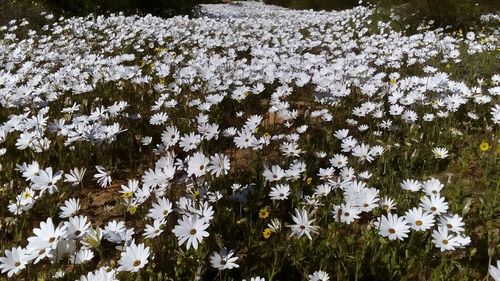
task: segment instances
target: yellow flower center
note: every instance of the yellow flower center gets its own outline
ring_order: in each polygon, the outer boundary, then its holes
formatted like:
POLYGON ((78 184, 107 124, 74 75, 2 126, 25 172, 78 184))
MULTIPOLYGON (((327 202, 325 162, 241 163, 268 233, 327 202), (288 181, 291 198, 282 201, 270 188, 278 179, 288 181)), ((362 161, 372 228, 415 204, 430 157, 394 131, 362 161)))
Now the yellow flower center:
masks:
POLYGON ((263 232, 263 236, 266 240, 267 239, 271 236, 271 232, 272 233, 270 228, 266 228, 263 232))
POLYGON ((263 208, 259 210, 259 217, 262 219, 264 219, 268 217, 269 215, 269 211, 265 208, 263 208))
POLYGON ((480 147, 479 145, 480 150, 484 152, 484 151, 488 151, 490 147, 488 143, 483 141, 480 145, 480 147))
POLYGON ((132 192, 128 191, 126 192, 124 192, 123 195, 124 198, 131 198, 133 194, 132 192))

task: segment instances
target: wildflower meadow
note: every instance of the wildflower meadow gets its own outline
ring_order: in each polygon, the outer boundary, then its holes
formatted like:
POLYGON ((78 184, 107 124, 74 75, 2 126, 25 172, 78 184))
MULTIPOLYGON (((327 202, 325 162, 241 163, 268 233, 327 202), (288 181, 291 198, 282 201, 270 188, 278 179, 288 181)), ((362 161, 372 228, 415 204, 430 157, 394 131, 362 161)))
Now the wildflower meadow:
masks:
POLYGON ((108 14, 65 18, 42 12, 43 23, 35 26, 25 19, 13 20, 0 28, 0 280, 284 280, 500 280, 500 67, 500 14, 482 14, 480 28, 435 27, 429 20, 411 28, 402 23, 396 11, 366 4, 339 11, 293 10, 252 1, 202 5, 197 17, 178 16, 166 19, 149 15, 108 14))

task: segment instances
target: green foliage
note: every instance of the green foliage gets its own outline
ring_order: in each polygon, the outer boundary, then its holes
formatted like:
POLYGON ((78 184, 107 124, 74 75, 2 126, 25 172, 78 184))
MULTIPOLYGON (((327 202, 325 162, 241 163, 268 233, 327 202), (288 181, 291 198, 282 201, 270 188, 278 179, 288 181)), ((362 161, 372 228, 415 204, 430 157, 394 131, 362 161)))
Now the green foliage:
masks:
POLYGON ((495 13, 500 11, 500 1, 490 0, 463 0, 459 1, 453 0, 376 0, 375 3, 377 3, 381 9, 388 9, 392 7, 396 8, 395 12, 407 23, 415 27, 424 20, 430 20, 434 21, 435 25, 444 27, 450 25, 456 28, 466 28, 479 25, 479 19, 481 14, 488 13, 495 13))
POLYGON ((56 11, 70 15, 86 15, 92 13, 101 14, 109 12, 122 12, 126 14, 133 14, 137 13, 146 14, 150 13, 157 16, 167 17, 177 15, 193 15, 196 11, 197 5, 202 4, 217 2, 216 0, 149 0, 147 1, 135 0, 55 0, 47 0, 50 7, 56 11))
MULTIPOLYGON (((438 26, 446 26, 450 25, 459 28, 467 28, 473 26, 478 26, 480 15, 486 13, 496 13, 500 11, 500 1, 490 0, 463 0, 459 1, 455 0, 370 0, 365 2, 376 4, 378 8, 387 12, 394 8, 394 12, 402 18, 404 23, 416 27, 424 20, 432 20, 438 26)), ((332 10, 347 9, 358 5, 358 0, 265 0, 264 3, 295 9, 332 10)))
POLYGON ((29 21, 33 25, 38 25, 44 22, 43 17, 39 14, 47 10, 43 1, 25 0, 2 0, 0 3, 0 25, 5 25, 10 21, 14 19, 25 19, 29 21))
POLYGON ((5 25, 10 21, 16 19, 25 19, 29 21, 32 27, 41 26, 46 23, 41 13, 53 13, 57 15, 72 16, 85 16, 91 13, 100 14, 122 12, 127 15, 136 14, 151 14, 156 16, 167 17, 178 15, 185 15, 194 16, 198 11, 198 4, 217 3, 221 1, 217 0, 149 0, 145 1, 139 0, 2 0, 0 3, 0 25, 5 25))
POLYGON ((324 10, 337 10, 351 8, 358 4, 358 0, 265 0, 264 3, 269 4, 276 5, 296 9, 303 9, 324 10))

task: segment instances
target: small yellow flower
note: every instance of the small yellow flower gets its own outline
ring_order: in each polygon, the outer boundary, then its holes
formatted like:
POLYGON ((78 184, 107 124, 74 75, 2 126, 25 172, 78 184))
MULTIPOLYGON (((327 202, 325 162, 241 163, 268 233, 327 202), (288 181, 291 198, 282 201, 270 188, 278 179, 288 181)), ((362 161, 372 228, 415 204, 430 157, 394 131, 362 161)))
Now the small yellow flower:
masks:
POLYGON ((488 142, 484 141, 483 140, 479 146, 479 149, 484 152, 489 150, 490 146, 488 142))
POLYGON ((201 191, 198 190, 194 191, 193 196, 194 198, 198 198, 200 196, 200 192, 201 191))
POLYGON ((125 191, 122 195, 122 196, 124 199, 131 198, 133 194, 132 192, 128 191, 126 193, 125 191))
POLYGON ((266 228, 263 232, 262 234, 265 239, 267 239, 271 236, 272 232, 273 231, 269 228, 266 228))
POLYGON ((446 67, 448 69, 452 68, 451 67, 451 65, 450 64, 446 64, 445 68, 446 67))
POLYGON ((312 178, 310 177, 308 177, 306 181, 307 185, 311 185, 312 181, 312 178))
POLYGON ((267 208, 263 208, 259 210, 259 218, 264 219, 266 219, 269 215, 269 210, 267 208))
POLYGON ((133 215, 134 214, 135 214, 137 210, 137 206, 132 206, 128 208, 128 212, 133 215))

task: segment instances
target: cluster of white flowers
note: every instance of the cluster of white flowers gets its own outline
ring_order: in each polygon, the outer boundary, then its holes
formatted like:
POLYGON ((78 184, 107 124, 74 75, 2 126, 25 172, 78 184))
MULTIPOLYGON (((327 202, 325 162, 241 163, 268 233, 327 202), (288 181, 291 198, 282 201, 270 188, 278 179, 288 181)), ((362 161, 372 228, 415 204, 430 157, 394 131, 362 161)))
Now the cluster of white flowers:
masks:
MULTIPOLYGON (((391 240, 397 239, 402 240, 407 237, 410 230, 419 231, 425 231, 431 229, 435 224, 437 216, 438 218, 437 230, 433 230, 432 235, 432 242, 443 251, 467 246, 471 242, 470 237, 464 236, 463 219, 458 215, 449 213, 448 208, 448 204, 440 194, 441 190, 444 186, 439 180, 432 178, 422 183, 418 181, 409 179, 402 182, 401 189, 413 192, 424 191, 425 195, 421 197, 419 206, 406 211, 405 215, 400 217, 396 214, 389 214, 380 218, 376 223, 380 235, 391 240)), ((390 210, 390 207, 385 208, 390 210)))
MULTIPOLYGON (((448 74, 426 63, 439 58, 443 64, 460 62, 461 47, 471 53, 495 50, 499 47, 498 33, 469 32, 465 38, 454 37, 441 30, 426 29, 411 36, 392 30, 389 23, 378 22, 376 32, 370 31, 372 8, 362 6, 339 12, 293 11, 254 2, 241 2, 233 5, 204 5, 202 17, 191 19, 184 17, 162 18, 117 15, 55 20, 43 28, 44 34, 13 24, 0 29, 0 104, 9 114, 0 125, 1 155, 30 151, 26 155, 45 155, 55 148, 71 155, 80 145, 101 146, 116 143, 120 137, 133 138, 139 134, 138 147, 154 161, 148 169, 124 181, 116 194, 131 213, 140 208, 147 210, 145 229, 128 226, 126 221, 112 220, 96 226, 91 218, 82 214, 79 198, 68 198, 61 207, 57 224, 49 217, 34 229, 25 246, 12 247, 0 260, 0 268, 11 277, 33 263, 66 259, 72 264, 82 264, 94 259, 103 239, 115 245, 121 255, 116 268, 102 267, 83 276, 79 280, 116 280, 117 271, 135 272, 145 267, 153 256, 145 242, 161 235, 175 235, 179 246, 196 249, 209 237, 217 202, 224 197, 244 204, 255 183, 237 184, 223 190, 211 186, 212 180, 229 175, 236 163, 233 151, 204 151, 205 144, 228 141, 235 151, 262 151, 269 147, 278 147, 280 156, 263 160, 263 177, 271 201, 283 201, 292 196, 294 182, 308 177, 309 157, 302 148, 307 139, 311 122, 338 128, 333 135, 335 146, 329 151, 315 151, 316 159, 328 157, 330 165, 316 171, 313 195, 300 195, 300 204, 290 218, 290 236, 298 238, 320 233, 314 214, 332 192, 339 189, 344 201, 331 208, 332 221, 350 224, 381 205, 388 213, 373 222, 381 237, 404 240, 410 231, 432 231, 432 242, 443 251, 463 247, 469 244, 461 217, 450 213, 446 201, 440 194, 443 185, 436 179, 421 181, 407 179, 400 185, 404 191, 424 192, 419 205, 399 215, 390 212, 396 203, 390 198, 379 198, 383 190, 368 186, 367 182, 372 176, 370 170, 389 147, 382 141, 375 143, 363 139, 364 135, 379 137, 398 131, 398 124, 423 124, 446 118, 469 104, 485 110, 470 111, 468 117, 500 125, 500 105, 495 102, 500 94, 500 76, 486 77, 472 86, 451 79, 448 74), (235 110, 227 113, 235 122, 223 125, 211 112, 228 101, 240 104, 256 97, 263 98, 265 92, 264 115, 235 110), (359 103, 344 124, 331 124, 337 110, 344 110, 341 103, 351 95, 354 88, 358 95, 359 103), (289 97, 302 87, 312 88, 314 108, 291 102, 289 97), (125 92, 137 88, 150 90, 135 94, 132 100, 122 100, 120 93, 105 93, 95 98, 94 91, 108 85, 125 92), (181 107, 196 111, 196 118, 189 120, 190 128, 172 122, 181 107), (408 66, 421 67, 423 74, 403 76, 396 70, 408 66), (186 186, 185 193, 174 199, 166 195, 177 183, 186 186), (279 134, 261 130, 266 126, 282 128, 279 134), (138 128, 156 129, 158 134, 145 135, 138 128), (152 113, 144 117, 138 112, 142 106, 152 113), (174 229, 165 229, 166 221, 174 219, 174 229), (14 145, 7 145, 9 139, 15 139, 14 145)), ((35 160, 16 164, 16 171, 26 182, 6 208, 16 217, 29 212, 41 198, 53 196, 62 188, 76 188, 85 181, 104 189, 112 187, 115 170, 100 162, 90 167, 73 167, 67 172, 35 160), (93 182, 86 176, 91 170, 95 172, 93 182)), ((224 248, 209 257, 213 268, 220 270, 239 268, 237 251, 224 248)), ((434 147, 428 151, 441 160, 449 156, 448 148, 434 147)), ((308 276, 310 280, 329 280, 328 272, 318 271, 308 276)), ((273 220, 269 227, 274 232, 281 231, 281 221, 273 220)), ((498 278, 498 268, 490 269, 498 278)))

